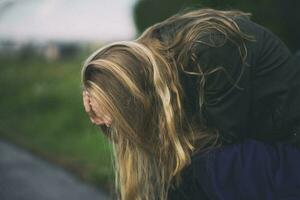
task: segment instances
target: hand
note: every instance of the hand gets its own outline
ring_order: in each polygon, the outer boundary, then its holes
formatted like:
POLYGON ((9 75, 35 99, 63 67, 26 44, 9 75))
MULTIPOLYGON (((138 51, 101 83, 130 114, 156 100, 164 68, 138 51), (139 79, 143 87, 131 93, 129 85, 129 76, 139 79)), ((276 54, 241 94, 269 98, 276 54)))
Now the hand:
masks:
POLYGON ((91 122, 97 125, 100 125, 105 124, 108 128, 111 124, 111 117, 108 117, 110 116, 102 114, 104 113, 95 99, 91 97, 87 91, 83 91, 83 102, 85 110, 88 114, 90 118, 91 122))

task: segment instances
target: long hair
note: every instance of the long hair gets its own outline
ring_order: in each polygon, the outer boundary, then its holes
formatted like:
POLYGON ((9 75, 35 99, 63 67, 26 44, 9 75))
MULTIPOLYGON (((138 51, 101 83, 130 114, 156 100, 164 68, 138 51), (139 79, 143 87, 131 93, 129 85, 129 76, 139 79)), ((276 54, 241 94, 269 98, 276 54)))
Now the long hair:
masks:
POLYGON ((220 11, 208 9, 204 9, 175 15, 164 21, 156 24, 147 29, 140 37, 133 41, 122 41, 107 45, 98 50, 87 59, 82 70, 82 85, 103 107, 112 117, 112 125, 108 128, 102 127, 103 133, 112 141, 114 153, 116 186, 119 198, 123 200, 144 200, 167 199, 168 191, 173 184, 180 184, 180 171, 191 163, 191 156, 195 151, 204 150, 218 145, 218 132, 200 123, 191 123, 187 117, 183 104, 184 93, 179 78, 179 72, 193 73, 200 78, 204 77, 200 70, 196 72, 188 72, 184 70, 188 58, 192 58, 189 51, 192 45, 199 41, 199 33, 206 33, 213 29, 219 31, 229 39, 234 38, 233 42, 243 41, 247 36, 240 31, 232 17, 239 15, 247 15, 240 12, 220 11), (157 33, 158 29, 173 27, 177 28, 168 31, 169 34, 164 34, 164 38, 158 37, 157 33))

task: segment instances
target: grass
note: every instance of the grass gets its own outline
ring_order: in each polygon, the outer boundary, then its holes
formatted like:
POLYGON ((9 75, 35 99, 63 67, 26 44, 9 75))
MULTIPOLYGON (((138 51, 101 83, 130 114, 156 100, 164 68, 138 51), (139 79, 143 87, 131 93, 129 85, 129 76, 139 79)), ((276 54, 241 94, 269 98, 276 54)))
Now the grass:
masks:
POLYGON ((0 58, 1 71, 0 76, 0 90, 1 94, 0 103, 1 108, 0 117, 0 137, 15 143, 53 162, 57 163, 78 175, 81 179, 90 183, 98 185, 107 190, 112 188, 113 173, 110 153, 111 147, 101 132, 99 128, 91 124, 84 110, 82 103, 80 80, 80 75, 81 65, 86 55, 81 55, 74 59, 67 59, 59 61, 51 62, 38 58, 14 59, 16 58, 0 58))

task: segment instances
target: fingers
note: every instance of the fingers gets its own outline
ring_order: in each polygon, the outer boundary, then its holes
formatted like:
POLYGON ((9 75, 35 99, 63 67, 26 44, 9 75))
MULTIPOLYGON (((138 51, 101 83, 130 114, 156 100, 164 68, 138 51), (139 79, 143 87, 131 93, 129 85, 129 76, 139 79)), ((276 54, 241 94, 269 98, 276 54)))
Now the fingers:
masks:
POLYGON ((94 118, 96 117, 96 115, 92 109, 91 106, 89 93, 87 91, 83 91, 83 100, 84 108, 88 115, 89 115, 90 119, 94 124, 95 120, 94 118))
POLYGON ((87 91, 83 91, 83 101, 84 107, 86 112, 90 112, 91 110, 89 96, 87 91))
POLYGON ((111 117, 109 116, 107 110, 106 112, 104 108, 103 110, 103 106, 100 106, 98 102, 93 98, 90 98, 90 104, 92 108, 93 111, 94 109, 94 113, 100 118, 103 119, 104 122, 109 123, 111 122, 111 117))
POLYGON ((99 111, 100 108, 99 108, 98 104, 94 98, 90 98, 90 105, 93 109, 94 107, 94 110, 99 111))
POLYGON ((83 100, 84 108, 87 113, 88 114, 91 121, 93 123, 97 125, 101 125, 104 124, 109 127, 111 123, 111 118, 106 115, 103 115, 103 111, 102 110, 98 104, 94 99, 93 97, 92 99, 87 91, 83 91, 83 100))

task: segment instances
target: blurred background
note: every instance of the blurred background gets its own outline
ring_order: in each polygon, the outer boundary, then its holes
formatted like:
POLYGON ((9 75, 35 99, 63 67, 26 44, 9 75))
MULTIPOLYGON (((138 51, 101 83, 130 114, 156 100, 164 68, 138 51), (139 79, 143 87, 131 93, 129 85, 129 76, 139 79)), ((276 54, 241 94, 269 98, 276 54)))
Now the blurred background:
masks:
POLYGON ((149 0, 0 0, 0 108, 0 140, 15 144, 48 161, 62 167, 76 176, 82 181, 96 186, 111 194, 113 186, 113 171, 111 162, 110 145, 102 135, 100 129, 90 123, 82 105, 80 78, 80 72, 83 61, 91 53, 103 45, 114 41, 134 39, 148 26, 165 18, 187 7, 196 8, 208 7, 220 9, 237 9, 251 13, 254 21, 267 27, 279 36, 294 53, 300 48, 300 15, 298 11, 300 7, 300 1, 294 0, 149 0))

